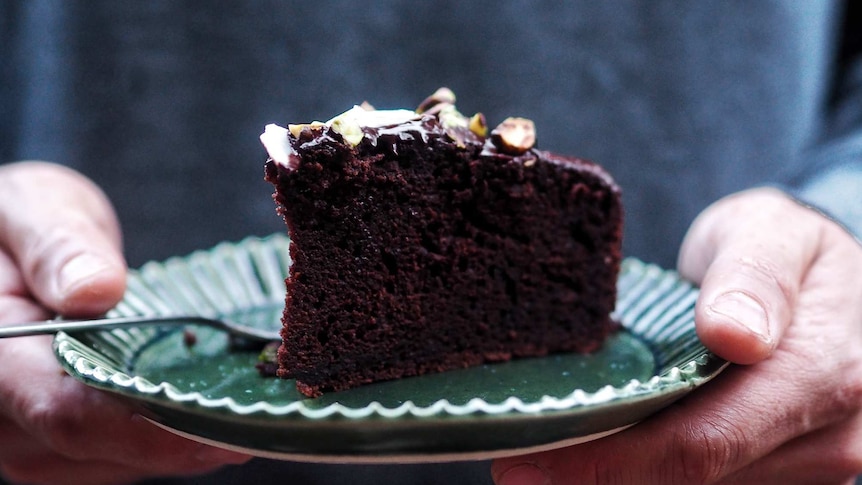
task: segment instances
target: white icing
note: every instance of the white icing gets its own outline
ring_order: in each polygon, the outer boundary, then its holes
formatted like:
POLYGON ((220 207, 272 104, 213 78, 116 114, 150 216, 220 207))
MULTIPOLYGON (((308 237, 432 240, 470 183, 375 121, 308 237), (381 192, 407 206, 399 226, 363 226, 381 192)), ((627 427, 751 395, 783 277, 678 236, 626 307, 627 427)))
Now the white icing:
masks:
MULTIPOLYGON (((364 136, 362 128, 378 128, 397 125, 411 121, 420 119, 421 115, 409 110, 400 109, 396 110, 367 110, 359 106, 355 106, 349 110, 336 116, 322 125, 330 127, 336 132, 342 135, 345 141, 353 146, 358 145, 364 136)), ((267 124, 260 138, 271 159, 285 167, 290 167, 290 157, 296 153, 289 140, 289 130, 275 124, 267 124)))
POLYGON ((331 119, 327 123, 334 131, 342 135, 345 141, 353 146, 359 145, 364 136, 363 128, 377 128, 396 125, 419 119, 419 115, 412 111, 402 109, 396 110, 367 110, 359 106, 355 106, 349 110, 331 119))
POLYGON ((386 110, 367 110, 358 105, 338 115, 327 122, 327 125, 333 126, 338 122, 342 122, 357 125, 361 127, 378 128, 388 126, 392 126, 420 119, 422 115, 419 115, 414 111, 404 109, 386 110))
POLYGON ((296 153, 291 145, 288 137, 289 133, 287 129, 275 124, 266 125, 264 133, 260 134, 260 139, 272 160, 286 167, 289 166, 290 155, 296 153))

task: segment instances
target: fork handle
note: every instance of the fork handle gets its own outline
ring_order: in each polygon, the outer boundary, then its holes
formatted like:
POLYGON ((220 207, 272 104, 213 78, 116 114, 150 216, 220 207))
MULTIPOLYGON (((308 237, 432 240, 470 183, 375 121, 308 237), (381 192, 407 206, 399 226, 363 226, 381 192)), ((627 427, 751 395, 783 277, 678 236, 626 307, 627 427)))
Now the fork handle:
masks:
POLYGON ((92 330, 106 330, 118 328, 141 326, 146 325, 185 324, 209 320, 202 317, 177 315, 179 316, 138 316, 73 320, 48 320, 0 327, 0 338, 53 334, 59 331, 70 332, 92 330))

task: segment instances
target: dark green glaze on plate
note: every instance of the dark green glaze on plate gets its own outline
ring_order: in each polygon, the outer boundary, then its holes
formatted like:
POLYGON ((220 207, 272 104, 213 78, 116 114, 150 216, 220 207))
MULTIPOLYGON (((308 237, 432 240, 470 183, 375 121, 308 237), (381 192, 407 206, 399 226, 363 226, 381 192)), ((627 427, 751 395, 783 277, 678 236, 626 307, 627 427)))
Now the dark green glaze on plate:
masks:
MULTIPOLYGON (((257 351, 230 351, 226 335, 207 328, 168 329, 150 328, 56 335, 54 346, 57 357, 68 373, 89 385, 124 396, 141 407, 142 413, 158 425, 196 440, 271 458, 342 462, 410 462, 479 459, 557 447, 597 438, 634 424, 705 383, 720 372, 727 364, 706 350, 694 335, 693 308, 698 291, 672 272, 628 258, 620 275, 617 315, 624 328, 593 355, 562 354, 369 385, 308 400, 299 394, 291 381, 259 377, 254 367, 257 351), (193 332, 196 342, 190 346, 185 341, 185 333, 193 332)), ((265 239, 249 239, 162 262, 150 263, 131 274, 126 298, 110 313, 118 315, 205 312, 225 313, 283 304, 284 278, 290 263, 286 238, 278 235, 265 239)))

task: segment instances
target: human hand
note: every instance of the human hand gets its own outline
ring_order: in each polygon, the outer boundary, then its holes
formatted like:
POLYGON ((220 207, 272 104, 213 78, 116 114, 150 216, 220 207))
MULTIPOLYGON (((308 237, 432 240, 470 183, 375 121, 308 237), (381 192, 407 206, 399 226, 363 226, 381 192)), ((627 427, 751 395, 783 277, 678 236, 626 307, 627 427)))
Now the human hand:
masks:
MULTIPOLYGON (((159 429, 118 398, 79 383, 63 371, 52 354, 50 337, 23 337, 0 341, 0 474, 13 482, 75 484, 125 483, 151 476, 203 473, 229 463, 246 462, 246 456, 201 445, 159 429)), ((119 227, 110 204, 100 190, 79 174, 60 166, 37 162, 23 162, 0 167, 0 325, 49 318, 56 312, 68 316, 96 316, 111 308, 123 296, 126 266, 120 252, 121 240, 119 227)))
POLYGON ((603 439, 568 448, 496 461, 491 470, 497 485, 582 484, 686 484, 691 483, 752 484, 851 483, 862 468, 862 247, 836 224, 773 189, 755 189, 724 198, 703 212, 689 230, 680 252, 679 269, 683 276, 702 285, 695 311, 696 330, 706 347, 735 364, 707 385, 636 426, 603 439))

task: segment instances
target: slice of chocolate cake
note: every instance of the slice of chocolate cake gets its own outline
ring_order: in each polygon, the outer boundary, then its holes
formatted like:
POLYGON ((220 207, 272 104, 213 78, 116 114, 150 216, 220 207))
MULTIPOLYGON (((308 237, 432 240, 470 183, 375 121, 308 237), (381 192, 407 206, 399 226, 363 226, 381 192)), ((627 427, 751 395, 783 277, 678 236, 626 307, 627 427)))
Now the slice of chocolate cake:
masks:
POLYGON ((532 121, 510 117, 488 135, 483 116, 463 117, 454 107, 454 95, 444 87, 413 111, 355 107, 325 123, 267 127, 261 138, 270 155, 265 168, 266 179, 274 184, 276 204, 288 227, 292 263, 288 280, 278 375, 295 379, 300 392, 309 396, 378 381, 562 351, 589 352, 598 348, 615 327, 610 315, 614 307, 620 256, 622 210, 619 189, 602 167, 584 160, 560 156, 534 148, 535 134, 532 121))

